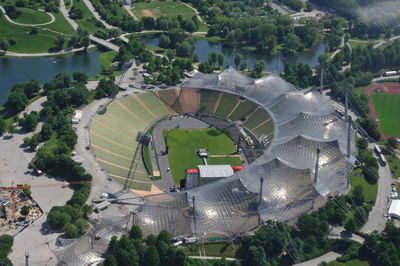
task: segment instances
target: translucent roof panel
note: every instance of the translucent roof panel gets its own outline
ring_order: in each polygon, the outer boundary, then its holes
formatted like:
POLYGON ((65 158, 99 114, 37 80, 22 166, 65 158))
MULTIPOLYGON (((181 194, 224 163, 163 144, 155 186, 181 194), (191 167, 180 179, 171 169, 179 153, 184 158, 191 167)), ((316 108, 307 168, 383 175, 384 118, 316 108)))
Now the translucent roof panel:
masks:
POLYGON ((173 236, 182 235, 191 235, 192 233, 191 227, 192 217, 192 210, 187 201, 187 197, 186 193, 171 193, 169 194, 152 196, 148 197, 145 203, 135 217, 135 223, 139 225, 142 228, 144 235, 153 234, 157 234, 164 229, 168 230, 173 236))
POLYGON ((269 109, 274 115, 278 125, 294 118, 301 113, 305 113, 315 115, 325 115, 330 114, 334 112, 334 110, 327 99, 326 99, 317 92, 313 90, 299 91, 283 94, 269 109))
MULTIPOLYGON (((278 135, 274 137, 274 143, 280 143, 285 142, 297 136, 301 135, 313 140, 322 142, 338 140, 340 149, 343 154, 347 154, 347 141, 348 124, 346 123, 340 118, 333 114, 319 116, 300 113, 292 120, 280 125, 278 129, 278 135)), ((356 149, 355 142, 351 140, 351 155, 356 156, 356 149)), ((351 127, 351 139, 354 140, 355 130, 351 127)))

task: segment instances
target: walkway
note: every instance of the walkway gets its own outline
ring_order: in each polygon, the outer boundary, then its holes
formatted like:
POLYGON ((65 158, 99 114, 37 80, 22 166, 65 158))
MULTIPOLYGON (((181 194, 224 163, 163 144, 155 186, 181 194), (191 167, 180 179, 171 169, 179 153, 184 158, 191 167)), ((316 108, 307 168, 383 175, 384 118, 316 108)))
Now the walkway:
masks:
POLYGON ((329 58, 329 60, 333 59, 336 55, 337 54, 340 52, 341 48, 343 48, 345 44, 344 40, 344 36, 343 34, 340 46, 339 45, 338 49, 335 50, 329 58))
POLYGON ((101 18, 100 14, 97 12, 92 4, 89 0, 83 0, 85 4, 97 20, 98 20, 108 29, 110 29, 117 28, 109 24, 101 18))
POLYGON ((318 265, 322 262, 328 262, 336 260, 336 258, 340 257, 342 254, 337 252, 331 251, 321 256, 308 261, 293 265, 296 266, 314 266, 318 265))
POLYGON ((1 10, 5 17, 10 23, 21 26, 35 27, 39 26, 43 26, 48 25, 54 22, 55 20, 55 19, 54 15, 49 12, 45 12, 41 10, 38 10, 47 14, 51 17, 51 20, 49 22, 37 24, 26 24, 18 23, 12 20, 11 19, 6 13, 5 9, 1 6, 0 5, 0 10, 1 10))
POLYGON ((193 7, 186 3, 181 1, 181 3, 192 9, 195 13, 197 17, 197 18, 201 23, 205 25, 210 26, 210 25, 203 21, 196 8, 193 7))
MULTIPOLYGON (((223 257, 207 256, 187 256, 190 258, 194 259, 198 259, 215 260, 221 260, 223 257)), ((245 261, 245 259, 232 258, 228 257, 224 257, 226 260, 227 261, 245 261)))
POLYGON ((128 13, 128 14, 134 18, 134 20, 138 21, 137 17, 135 16, 131 9, 131 6, 129 5, 124 5, 124 7, 128 13))
MULTIPOLYGON (((383 167, 379 164, 379 168, 378 191, 376 200, 374 206, 369 214, 368 220, 361 230, 361 232, 365 233, 369 233, 375 231, 373 230, 378 230, 380 233, 384 228, 388 218, 384 216, 387 214, 388 204, 390 200, 391 186, 393 179, 388 165, 383 167)), ((369 143, 369 148, 373 149, 374 143, 369 143)))
MULTIPOLYGON (((8 56, 21 57, 34 57, 53 56, 62 55, 72 53, 81 51, 85 50, 85 47, 79 47, 81 48, 76 48, 72 49, 68 48, 61 51, 55 52, 36 53, 20 53, 10 52, 8 51, 4 54, 8 56)), ((91 45, 87 48, 91 48, 96 46, 95 45, 91 45)))

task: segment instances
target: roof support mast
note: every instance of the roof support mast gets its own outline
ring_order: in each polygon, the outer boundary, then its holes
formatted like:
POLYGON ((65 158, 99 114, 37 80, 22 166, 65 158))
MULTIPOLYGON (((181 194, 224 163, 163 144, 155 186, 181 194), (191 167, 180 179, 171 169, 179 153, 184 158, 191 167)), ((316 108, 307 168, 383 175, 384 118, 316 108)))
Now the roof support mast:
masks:
POLYGON ((323 81, 324 69, 324 65, 325 64, 321 63, 321 70, 320 85, 320 93, 322 96, 323 86, 323 81))
POLYGON ((317 152, 315 169, 314 177, 313 186, 314 193, 312 203, 312 207, 314 210, 315 199, 317 195, 317 192, 316 187, 318 179, 319 163, 320 150, 321 149, 317 148, 317 152))
POLYGON ((349 89, 347 86, 345 89, 345 122, 349 121, 348 120, 348 93, 349 89))
MULTIPOLYGON (((259 193, 258 206, 258 211, 260 212, 260 207, 262 202, 263 196, 263 186, 264 178, 262 175, 260 178, 260 189, 259 193)), ((259 225, 262 221, 260 213, 259 212, 259 220, 258 223, 259 221, 259 225)))

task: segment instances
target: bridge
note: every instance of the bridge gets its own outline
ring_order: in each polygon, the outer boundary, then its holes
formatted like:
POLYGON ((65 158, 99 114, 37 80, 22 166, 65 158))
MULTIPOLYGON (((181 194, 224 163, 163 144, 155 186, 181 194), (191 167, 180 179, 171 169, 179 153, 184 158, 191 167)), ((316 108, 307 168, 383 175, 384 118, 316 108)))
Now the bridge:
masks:
POLYGON ((92 35, 89 36, 91 41, 100 45, 107 48, 108 49, 118 52, 120 48, 120 47, 110 42, 100 38, 96 37, 92 35))

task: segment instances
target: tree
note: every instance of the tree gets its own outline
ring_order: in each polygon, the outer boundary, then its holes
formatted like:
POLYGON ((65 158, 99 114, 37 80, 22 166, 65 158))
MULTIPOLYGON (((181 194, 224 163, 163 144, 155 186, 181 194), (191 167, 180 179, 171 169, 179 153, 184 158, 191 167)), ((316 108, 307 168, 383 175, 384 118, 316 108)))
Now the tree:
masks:
POLYGON ((73 79, 79 82, 81 82, 86 83, 88 79, 88 75, 84 72, 80 71, 77 71, 73 72, 73 79))
POLYGON ((142 231, 140 227, 137 225, 133 225, 129 233, 129 238, 134 239, 140 239, 140 241, 143 237, 142 231))
POLYGON ((24 205, 21 209, 20 213, 22 214, 20 215, 27 216, 28 215, 30 211, 28 206, 24 205))
POLYGON ((8 50, 9 46, 9 43, 6 38, 2 37, 4 38, 0 38, 0 51, 1 49, 4 53, 8 50))
POLYGON ((362 150, 365 150, 368 146, 368 141, 364 138, 359 138, 357 141, 357 147, 362 150))
POLYGON ((237 53, 234 58, 234 63, 236 67, 237 70, 239 65, 240 65, 242 58, 241 54, 237 53))
POLYGON ((83 17, 83 10, 75 5, 74 4, 69 12, 71 18, 75 20, 76 19, 82 19, 83 17))
POLYGON ((105 266, 118 266, 118 264, 117 260, 114 255, 111 254, 107 256, 103 264, 105 266))
POLYGON ((290 33, 285 36, 283 41, 284 53, 287 54, 292 54, 296 51, 297 51, 300 46, 301 42, 298 36, 293 33, 290 33))
POLYGON ((175 55, 175 50, 171 49, 168 49, 166 52, 166 54, 167 58, 171 61, 174 59, 175 55))
POLYGON ((392 137, 389 137, 387 141, 387 145, 389 149, 393 150, 397 149, 398 145, 396 138, 392 137))
POLYGON ((2 133, 4 133, 6 129, 6 125, 5 121, 1 116, 0 119, 0 136, 4 134, 2 133))
POLYGON ((363 188, 361 185, 356 185, 352 193, 354 201, 356 205, 361 206, 365 201, 364 189, 363 188))
POLYGON ((167 35, 163 34, 160 36, 159 43, 159 47, 164 48, 169 48, 171 43, 171 41, 169 37, 167 35))
POLYGON ((352 232, 356 232, 357 228, 357 226, 353 218, 349 218, 349 219, 346 223, 344 227, 347 231, 352 232))
POLYGON ((83 217, 87 219, 92 213, 93 211, 93 207, 90 205, 89 205, 86 204, 82 206, 82 211, 83 217))
POLYGON ((30 32, 29 34, 32 35, 34 35, 38 33, 38 31, 36 27, 33 27, 30 32))
POLYGON ((17 113, 25 109, 26 104, 28 103, 28 99, 25 94, 21 91, 13 91, 9 94, 8 99, 5 105, 8 110, 12 113, 17 113))
POLYGON ((122 33, 120 28, 112 28, 114 29, 110 29, 109 32, 109 37, 114 39, 115 40, 119 38, 119 37, 122 33))
POLYGON ((79 235, 84 233, 85 232, 86 232, 89 227, 89 226, 88 222, 84 219, 82 218, 80 218, 76 220, 75 223, 74 223, 78 230, 78 233, 79 235))
POLYGON ((62 230, 64 234, 63 236, 66 238, 76 238, 78 235, 78 229, 74 224, 68 223, 63 226, 62 230))
POLYGON ((151 246, 155 244, 157 240, 155 236, 153 234, 149 234, 151 235, 148 235, 145 241, 147 246, 151 246))
POLYGON ((249 265, 256 266, 266 266, 270 265, 266 259, 266 255, 264 249, 261 247, 263 246, 251 246, 248 251, 247 258, 247 262, 249 265))
POLYGON ((265 68, 265 64, 264 60, 257 60, 254 65, 254 72, 258 74, 262 74, 261 73, 264 69, 265 68))
POLYGON ((144 264, 148 266, 158 266, 160 263, 160 259, 159 254, 157 250, 154 246, 150 246, 146 251, 144 259, 144 264))
POLYGON ((221 52, 219 55, 218 53, 218 65, 221 67, 224 63, 224 56, 221 52))
POLYGON ((39 115, 36 111, 32 111, 29 115, 26 113, 23 114, 23 118, 19 121, 19 125, 23 128, 21 129, 31 132, 35 130, 39 121, 39 115))
POLYGON ((212 51, 214 52, 210 52, 208 55, 208 60, 209 64, 214 66, 217 61, 217 57, 218 57, 216 52, 212 51))
POLYGON ((170 233, 166 230, 161 230, 157 238, 157 241, 164 241, 165 243, 169 243, 171 238, 170 233))

